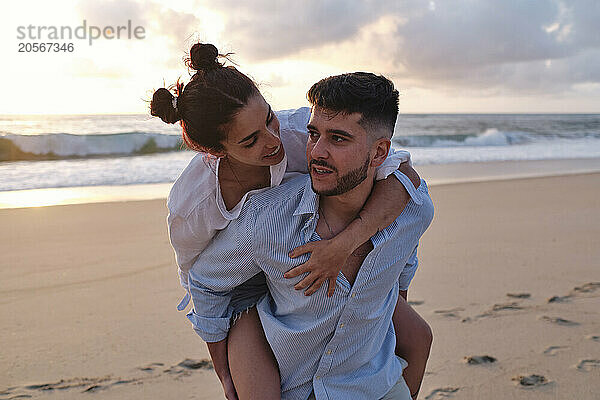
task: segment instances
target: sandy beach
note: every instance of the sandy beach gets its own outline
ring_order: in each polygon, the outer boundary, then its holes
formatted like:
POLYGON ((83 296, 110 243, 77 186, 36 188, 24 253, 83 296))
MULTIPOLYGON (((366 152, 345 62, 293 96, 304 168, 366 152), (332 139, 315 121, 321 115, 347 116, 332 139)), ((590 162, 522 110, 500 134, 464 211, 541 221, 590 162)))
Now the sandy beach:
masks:
MULTIPOLYGON (((435 220, 419 245, 420 267, 409 291, 409 300, 434 329, 434 344, 420 399, 600 399, 600 173, 564 176, 436 185, 429 188, 436 207, 435 220)), ((220 384, 207 361, 208 351, 183 314, 175 310, 182 293, 166 231, 164 199, 0 210, 0 372, 0 399, 34 398, 51 399, 223 399, 220 384)))

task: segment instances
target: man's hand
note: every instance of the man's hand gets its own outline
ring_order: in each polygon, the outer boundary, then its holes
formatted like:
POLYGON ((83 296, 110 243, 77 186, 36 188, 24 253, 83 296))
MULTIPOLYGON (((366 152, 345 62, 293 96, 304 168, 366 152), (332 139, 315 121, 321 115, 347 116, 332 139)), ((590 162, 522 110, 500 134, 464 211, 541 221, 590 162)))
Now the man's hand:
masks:
POLYGON ((346 262, 353 250, 349 243, 334 239, 310 242, 296 248, 289 253, 290 258, 295 258, 306 253, 311 253, 309 260, 284 274, 284 278, 294 278, 304 273, 308 272, 307 276, 295 285, 296 290, 306 289, 305 295, 309 296, 316 292, 326 280, 328 284, 327 294, 329 298, 334 295, 336 280, 342 267, 346 262))

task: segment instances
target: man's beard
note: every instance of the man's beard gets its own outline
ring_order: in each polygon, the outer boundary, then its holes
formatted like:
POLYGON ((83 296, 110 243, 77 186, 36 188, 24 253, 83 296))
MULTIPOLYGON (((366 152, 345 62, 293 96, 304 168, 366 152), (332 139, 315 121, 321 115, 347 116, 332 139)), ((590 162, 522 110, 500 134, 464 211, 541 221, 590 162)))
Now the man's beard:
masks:
MULTIPOLYGON (((362 166, 357 168, 338 178, 336 186, 332 189, 320 191, 315 190, 314 183, 312 183, 312 188, 315 193, 324 196, 337 196, 352 190, 366 179, 368 175, 368 168, 370 163, 370 159, 368 156, 362 166)), ((326 163, 315 160, 312 160, 309 166, 322 164, 322 165, 334 169, 326 163)), ((337 172, 337 168, 333 170, 337 172)), ((312 175, 311 180, 312 182, 312 175)))

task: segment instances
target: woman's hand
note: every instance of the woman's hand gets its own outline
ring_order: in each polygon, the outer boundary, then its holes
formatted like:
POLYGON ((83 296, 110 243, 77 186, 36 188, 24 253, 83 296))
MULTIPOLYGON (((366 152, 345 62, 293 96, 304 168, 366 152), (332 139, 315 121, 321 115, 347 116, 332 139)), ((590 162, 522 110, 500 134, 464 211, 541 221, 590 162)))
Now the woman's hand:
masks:
POLYGON ((227 376, 220 377, 225 396, 227 400, 238 400, 237 394, 230 374, 225 375, 227 376))
POLYGON ((228 364, 227 345, 227 339, 216 342, 207 342, 207 346, 212 360, 214 369, 222 385, 226 399, 229 400, 238 400, 237 394, 231 375, 228 364))
POLYGON ((303 264, 293 268, 283 275, 286 278, 293 278, 302 274, 308 272, 307 276, 295 285, 296 290, 306 289, 304 294, 309 296, 316 292, 326 280, 328 283, 327 295, 330 297, 334 294, 337 276, 353 250, 353 244, 340 240, 336 240, 335 236, 333 239, 309 242, 292 250, 289 255, 292 259, 306 253, 311 253, 309 260, 303 264))

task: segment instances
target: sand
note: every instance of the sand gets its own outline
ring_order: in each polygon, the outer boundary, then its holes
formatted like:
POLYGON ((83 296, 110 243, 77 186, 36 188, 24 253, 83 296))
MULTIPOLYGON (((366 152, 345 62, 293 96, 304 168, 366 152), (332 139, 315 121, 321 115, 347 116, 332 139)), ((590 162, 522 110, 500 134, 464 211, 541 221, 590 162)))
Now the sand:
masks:
MULTIPOLYGON (((437 211, 434 222, 420 243, 420 268, 409 291, 409 299, 433 327, 435 339, 420 399, 597 399, 600 392, 600 252, 600 173, 568 176, 440 185, 430 187, 437 211)), ((182 292, 177 281, 173 257, 166 234, 164 200, 151 200, 0 210, 0 399, 23 398, 72 399, 172 398, 223 399, 217 378, 206 362, 208 352, 184 316, 175 309, 182 292)))

